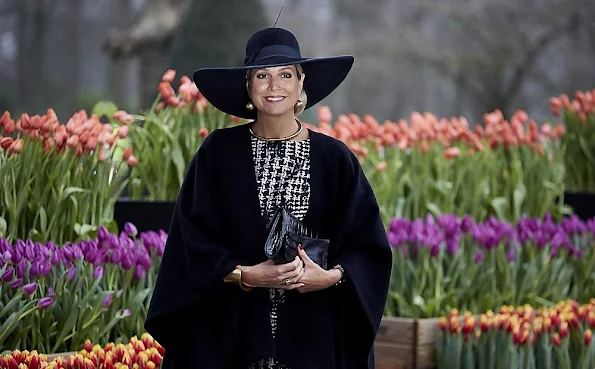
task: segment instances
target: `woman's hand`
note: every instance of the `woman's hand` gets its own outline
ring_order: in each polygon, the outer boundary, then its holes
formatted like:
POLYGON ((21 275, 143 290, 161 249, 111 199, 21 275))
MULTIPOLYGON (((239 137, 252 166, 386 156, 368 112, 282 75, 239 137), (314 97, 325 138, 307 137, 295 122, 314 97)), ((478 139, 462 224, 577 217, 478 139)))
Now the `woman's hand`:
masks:
POLYGON ((276 265, 273 261, 269 260, 265 262, 252 266, 237 266, 242 272, 242 282, 252 287, 276 288, 289 290, 303 287, 303 283, 296 283, 304 274, 304 264, 300 258, 296 256, 295 260, 289 263, 276 265))
POLYGON ((299 281, 303 286, 298 288, 298 291, 303 293, 322 290, 334 285, 341 279, 341 272, 337 269, 325 270, 309 258, 307 254, 300 245, 298 248, 298 256, 303 260, 305 272, 299 281))

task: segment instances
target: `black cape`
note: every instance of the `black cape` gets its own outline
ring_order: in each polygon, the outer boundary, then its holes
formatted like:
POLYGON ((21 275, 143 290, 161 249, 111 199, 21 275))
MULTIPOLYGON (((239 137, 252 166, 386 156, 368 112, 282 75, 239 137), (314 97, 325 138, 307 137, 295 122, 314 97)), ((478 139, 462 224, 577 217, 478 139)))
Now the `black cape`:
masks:
POLYGON ((235 285, 223 282, 223 278, 238 265, 254 265, 264 261, 265 225, 261 217, 248 124, 213 131, 206 139, 191 162, 178 198, 144 328, 165 348, 163 368, 244 369, 252 362, 272 356, 293 369, 374 368, 374 341, 385 306, 392 263, 392 256, 375 197, 356 157, 343 142, 310 130, 311 158, 311 204, 303 221, 323 237, 330 239, 329 268, 340 263, 346 271, 347 281, 322 291, 303 293, 292 291, 286 292, 286 302, 280 310, 275 342, 271 336, 269 309, 269 289, 257 288, 247 292, 235 285))

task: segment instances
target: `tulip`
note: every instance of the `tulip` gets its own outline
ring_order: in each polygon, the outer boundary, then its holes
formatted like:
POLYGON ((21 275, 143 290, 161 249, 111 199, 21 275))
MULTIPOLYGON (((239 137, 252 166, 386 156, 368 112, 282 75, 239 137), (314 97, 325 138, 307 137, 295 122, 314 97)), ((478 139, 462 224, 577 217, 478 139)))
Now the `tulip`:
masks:
POLYGON ((11 266, 9 266, 5 271, 0 278, 2 281, 7 282, 11 281, 13 277, 14 273, 14 268, 11 266))
POLYGON ((138 233, 137 229, 132 223, 128 222, 126 222, 124 226, 124 229, 127 235, 131 237, 136 237, 136 236, 138 233))
POLYGON ((99 266, 97 268, 96 266, 94 273, 93 272, 93 277, 96 279, 101 279, 103 276, 103 267, 99 266))
POLYGON ((37 290, 37 286, 38 286, 36 282, 32 282, 34 283, 29 283, 23 286, 23 290, 27 295, 31 295, 37 290))
POLYGON ((44 297, 39 300, 38 303, 39 308, 44 309, 48 308, 53 302, 54 301, 53 297, 44 297))
POLYGON ((23 282, 23 278, 17 278, 11 282, 11 286, 13 289, 17 289, 23 282))
POLYGON ((112 302, 112 296, 113 295, 109 294, 102 300, 102 306, 106 308, 110 306, 112 302))

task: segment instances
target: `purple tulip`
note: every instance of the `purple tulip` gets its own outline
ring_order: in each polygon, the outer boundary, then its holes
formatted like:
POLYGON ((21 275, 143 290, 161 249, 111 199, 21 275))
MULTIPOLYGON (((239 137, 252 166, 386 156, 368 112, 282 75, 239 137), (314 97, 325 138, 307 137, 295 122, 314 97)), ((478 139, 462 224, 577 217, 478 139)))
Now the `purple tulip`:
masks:
POLYGON ((42 309, 46 309, 47 308, 52 304, 54 300, 53 297, 43 297, 45 298, 41 298, 38 302, 38 307, 42 309))
POLYGON ((508 250, 507 255, 507 260, 511 262, 515 261, 516 257, 516 252, 515 248, 512 247, 508 250))
POLYGON ((101 225, 98 230, 97 237, 100 242, 108 239, 109 233, 107 229, 104 225, 101 225))
POLYGON ((68 245, 66 245, 61 248, 62 252, 66 260, 71 261, 73 258, 73 251, 72 246, 68 245))
POLYGON ((33 261, 35 257, 34 247, 32 243, 27 242, 27 243, 25 246, 25 250, 24 254, 26 259, 30 261, 33 261))
POLYGON ((111 257, 111 263, 116 264, 120 263, 122 261, 122 257, 123 257, 121 248, 116 248, 112 250, 111 257))
POLYGON ((134 262, 132 259, 131 255, 127 254, 123 257, 121 264, 124 269, 127 270, 131 269, 134 263, 134 262))
POLYGON ((45 260, 41 262, 41 266, 40 269, 41 275, 46 276, 48 276, 51 272, 51 264, 49 261, 45 260))
POLYGON ((122 315, 124 316, 122 317, 127 317, 131 315, 131 313, 130 309, 126 308, 128 309, 124 309, 122 315))
POLYGON ((31 295, 36 291, 38 286, 36 282, 31 282, 33 283, 29 283, 23 286, 23 290, 27 295, 31 295))
POLYGON ((74 277, 76 273, 76 268, 75 266, 71 266, 68 270, 66 274, 66 279, 69 281, 71 281, 74 277))
POLYGON ((18 239, 15 244, 14 249, 16 253, 20 254, 21 258, 25 253, 25 243, 23 240, 19 239, 18 239))
POLYGON ((39 261, 35 261, 31 266, 29 272, 32 277, 37 277, 41 275, 41 262, 39 261))
POLYGON ((440 252, 440 248, 438 244, 436 244, 431 246, 430 247, 430 254, 433 258, 434 257, 438 256, 440 252))
POLYGON ((147 269, 151 268, 152 265, 152 261, 150 256, 148 253, 144 253, 140 255, 139 259, 139 263, 142 264, 145 269, 147 269))
POLYGON ((101 279, 103 276, 103 267, 99 266, 98 265, 95 270, 93 275, 95 279, 101 279))
POLYGON ((466 215, 462 219, 460 228, 462 232, 467 233, 469 233, 473 227, 474 225, 474 223, 471 217, 472 216, 466 215))
POLYGON ((8 266, 6 270, 2 275, 0 278, 3 280, 1 281, 7 282, 11 281, 13 278, 14 273, 14 269, 12 266, 8 266))
POLYGON ((146 271, 143 265, 137 264, 136 266, 134 275, 136 279, 140 280, 144 279, 146 275, 146 271))
POLYGON ((84 258, 84 256, 80 246, 75 244, 74 246, 73 244, 73 258, 77 260, 80 260, 84 258))
POLYGON ((20 287, 23 282, 23 278, 17 278, 10 282, 10 284, 13 289, 18 289, 16 288, 20 287))
POLYGON ((53 288, 49 287, 47 291, 47 295, 50 296, 54 296, 55 294, 55 292, 53 288))
POLYGON ((2 257, 3 261, 7 263, 11 261, 13 256, 10 250, 5 250, 2 255, 2 257))
POLYGON ((106 308, 110 306, 112 302, 112 296, 113 295, 109 294, 102 300, 102 306, 106 308))
POLYGON ((3 252, 12 248, 11 244, 4 238, 0 238, 0 253, 4 253, 3 252))
POLYGON ((159 245, 157 249, 157 255, 160 257, 162 257, 164 253, 165 245, 167 244, 163 243, 159 245))
POLYGON ((136 227, 131 223, 130 222, 126 222, 124 226, 124 230, 126 234, 131 237, 135 237, 138 233, 138 231, 136 227))
POLYGON ((474 260, 474 261, 476 264, 480 264, 482 263, 484 259, 484 255, 482 251, 480 250, 478 250, 475 255, 474 260))
POLYGON ((459 249, 460 240, 458 236, 456 236, 451 238, 446 241, 446 250, 449 254, 453 255, 457 253, 459 249))
POLYGON ((51 259, 51 264, 53 265, 57 265, 63 262, 62 254, 57 250, 55 250, 52 252, 51 259))
POLYGON ((96 264, 97 262, 97 250, 92 248, 89 248, 86 252, 84 257, 86 261, 92 264, 96 264))

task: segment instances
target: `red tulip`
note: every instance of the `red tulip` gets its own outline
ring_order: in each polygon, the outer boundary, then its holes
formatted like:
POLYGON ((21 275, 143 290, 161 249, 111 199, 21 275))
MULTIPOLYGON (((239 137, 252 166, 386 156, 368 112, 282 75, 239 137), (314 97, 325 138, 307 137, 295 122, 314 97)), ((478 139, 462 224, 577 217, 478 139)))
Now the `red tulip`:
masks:
POLYGON ((555 346, 560 346, 561 342, 561 340, 560 336, 557 332, 552 335, 552 344, 555 346))
POLYGON ((564 321, 560 323, 559 328, 559 332, 561 337, 563 338, 569 335, 569 327, 568 322, 564 321))

